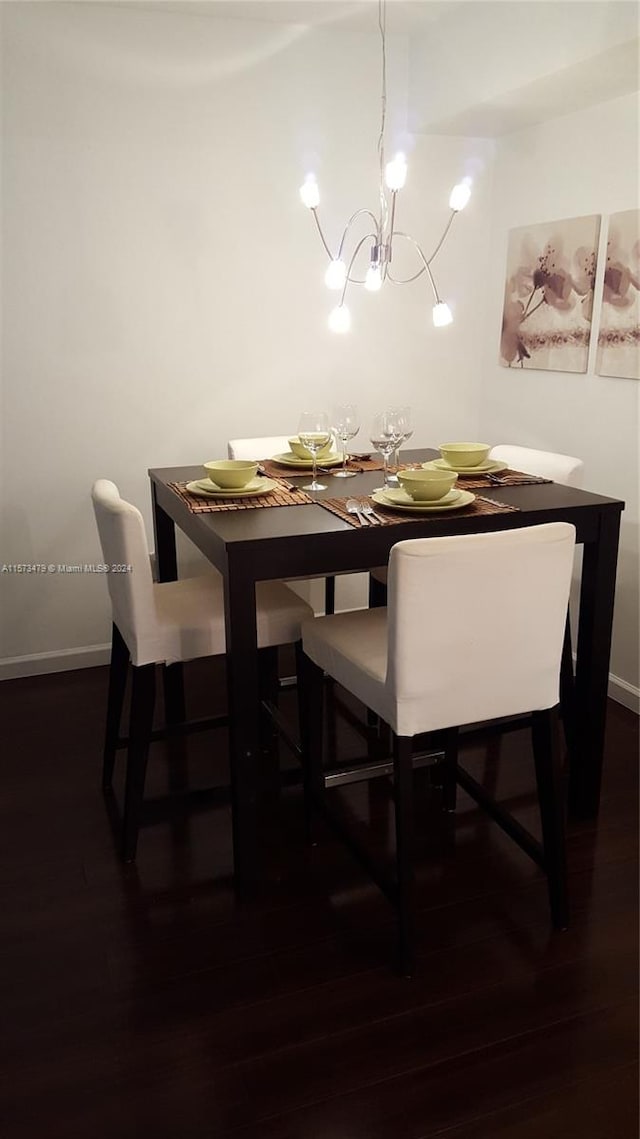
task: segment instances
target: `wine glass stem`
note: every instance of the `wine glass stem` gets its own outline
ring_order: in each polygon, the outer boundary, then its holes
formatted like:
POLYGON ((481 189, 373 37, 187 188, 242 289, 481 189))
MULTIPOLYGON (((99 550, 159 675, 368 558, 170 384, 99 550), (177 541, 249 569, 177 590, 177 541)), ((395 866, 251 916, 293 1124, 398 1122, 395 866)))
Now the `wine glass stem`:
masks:
POLYGON ((389 485, 388 476, 388 460, 389 456, 386 451, 383 455, 384 477, 384 485, 387 486, 389 485))
POLYGON ((399 466, 400 458, 399 460, 400 450, 399 444, 395 449, 394 456, 394 463, 396 470, 399 466))
POLYGON ((314 450, 312 454, 313 465, 312 470, 312 483, 315 485, 317 477, 317 452, 314 450))
POLYGON ((346 439, 344 438, 342 439, 343 449, 343 465, 342 467, 343 473, 346 472, 346 462, 347 458, 346 445, 346 439))

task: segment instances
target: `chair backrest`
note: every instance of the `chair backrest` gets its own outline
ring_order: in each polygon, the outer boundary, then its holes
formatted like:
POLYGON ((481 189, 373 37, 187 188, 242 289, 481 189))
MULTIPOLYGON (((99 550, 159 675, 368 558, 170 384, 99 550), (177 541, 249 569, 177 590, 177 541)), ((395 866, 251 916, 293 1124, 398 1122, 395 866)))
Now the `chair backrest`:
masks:
POLYGON ((139 645, 153 636, 157 625, 152 576, 144 522, 139 509, 122 499, 115 484, 107 479, 99 479, 92 486, 92 500, 105 564, 110 567, 106 575, 113 612, 113 619, 129 648, 133 662, 137 662, 139 645), (132 567, 122 572, 110 570, 113 565, 132 567))
POLYGON ((497 445, 490 451, 490 458, 506 462, 515 469, 549 479, 560 484, 578 487, 582 487, 584 468, 582 460, 571 456, 514 445, 497 445))
POLYGON ((241 460, 260 460, 269 458, 277 454, 283 454, 290 450, 288 437, 280 436, 273 437, 262 437, 230 440, 227 445, 229 458, 241 460))
POLYGON ((391 551, 388 580, 388 642, 387 692, 397 708, 397 733, 407 735, 555 706, 559 697, 559 675, 575 541, 575 527, 561 522, 494 533, 400 541, 391 551))

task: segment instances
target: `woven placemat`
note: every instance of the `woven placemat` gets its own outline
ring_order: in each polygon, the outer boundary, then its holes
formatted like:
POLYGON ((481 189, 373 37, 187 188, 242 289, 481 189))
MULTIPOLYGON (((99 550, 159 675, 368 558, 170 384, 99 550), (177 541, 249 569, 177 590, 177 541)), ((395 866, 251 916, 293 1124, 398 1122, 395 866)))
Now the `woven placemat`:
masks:
MULTIPOLYGON (((279 463, 272 459, 267 459, 260 462, 260 470, 268 477, 279 478, 286 472, 293 476, 311 475, 312 466, 303 466, 297 467, 279 463)), ((355 456, 347 460, 346 469, 358 473, 362 473, 366 471, 383 471, 383 461, 377 457, 367 458, 355 456)), ((337 464, 325 470, 320 460, 318 460, 318 470, 322 473, 332 474, 342 468, 337 464)))
MULTIPOLYGON (((473 516, 518 512, 520 508, 483 497, 477 496, 472 503, 457 510, 437 511, 430 516, 430 520, 448 519, 457 515, 473 516)), ((427 520, 429 514, 405 512, 382 506, 366 496, 353 496, 359 503, 372 505, 378 518, 386 525, 427 520)), ((317 499, 317 504, 330 511, 355 528, 362 528, 357 516, 349 513, 346 508, 346 499, 336 498, 317 499)))
POLYGON ((186 483, 168 483, 169 488, 185 503, 191 513, 196 514, 214 512, 223 512, 253 509, 264 507, 291 506, 311 503, 313 499, 304 491, 294 487, 285 480, 277 480, 278 486, 271 491, 262 495, 251 497, 226 498, 222 500, 214 500, 193 495, 186 490, 186 483))
POLYGON ((553 480, 510 469, 495 473, 493 477, 489 478, 485 475, 466 476, 458 477, 457 486, 464 489, 472 490, 477 489, 531 485, 548 484, 553 480))

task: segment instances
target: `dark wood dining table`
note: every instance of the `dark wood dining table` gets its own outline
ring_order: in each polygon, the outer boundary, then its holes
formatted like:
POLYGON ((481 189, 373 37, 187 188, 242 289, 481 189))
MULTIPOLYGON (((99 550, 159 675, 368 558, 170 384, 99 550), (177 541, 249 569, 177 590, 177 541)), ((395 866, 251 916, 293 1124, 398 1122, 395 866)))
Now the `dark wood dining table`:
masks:
MULTIPOLYGON (((175 533, 177 525, 224 577, 228 692, 230 723, 230 773, 235 877, 239 884, 254 881, 258 865, 258 841, 259 681, 254 589, 258 581, 312 577, 366 571, 387 562, 391 546, 402 539, 494 531, 564 520, 576 526, 576 541, 584 547, 577 637, 575 692, 576 728, 575 754, 570 756, 569 809, 575 817, 594 817, 598 812, 602 766, 616 570, 622 501, 555 483, 506 487, 491 486, 490 498, 518 507, 517 512, 476 516, 458 512, 394 525, 355 528, 318 504, 323 496, 344 497, 368 494, 381 483, 381 472, 360 473, 347 483, 324 475, 328 490, 314 493, 311 504, 199 514, 192 513, 168 484, 193 480, 203 475, 201 466, 150 469, 156 554, 159 581, 175 580, 178 572, 175 533)), ((438 457, 435 450, 403 451, 403 461, 416 462, 438 457)), ((308 475, 290 479, 303 486, 308 475)))

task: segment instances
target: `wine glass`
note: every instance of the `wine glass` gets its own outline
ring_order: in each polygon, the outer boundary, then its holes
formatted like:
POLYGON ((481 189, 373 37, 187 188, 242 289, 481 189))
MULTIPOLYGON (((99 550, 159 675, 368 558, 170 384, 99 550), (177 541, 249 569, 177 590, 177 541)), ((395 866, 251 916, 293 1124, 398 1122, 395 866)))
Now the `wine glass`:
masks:
POLYGON ((347 457, 346 444, 357 435, 360 428, 358 412, 356 405, 336 405, 332 412, 332 430, 342 444, 343 458, 342 469, 334 473, 335 477, 345 478, 354 477, 356 472, 346 470, 346 463, 347 457))
MULTIPOLYGON (((411 407, 406 405, 388 408, 388 413, 390 418, 396 425, 402 436, 395 449, 394 464, 397 470, 400 465, 400 447, 412 437, 413 433, 413 429, 411 421, 411 407)), ((397 474, 390 476, 390 481, 394 484, 398 484, 397 474)))
POLYGON ((372 445, 383 456, 384 470, 384 487, 392 486, 388 471, 388 465, 389 457, 402 440, 403 434, 398 421, 387 411, 377 414, 374 418, 371 429, 370 438, 372 445))
POLYGON ((312 482, 303 487, 303 489, 316 491, 326 489, 326 485, 317 482, 317 454, 331 441, 331 431, 327 412, 310 411, 301 413, 299 421, 298 432, 300 443, 311 453, 313 462, 312 473, 312 482))

